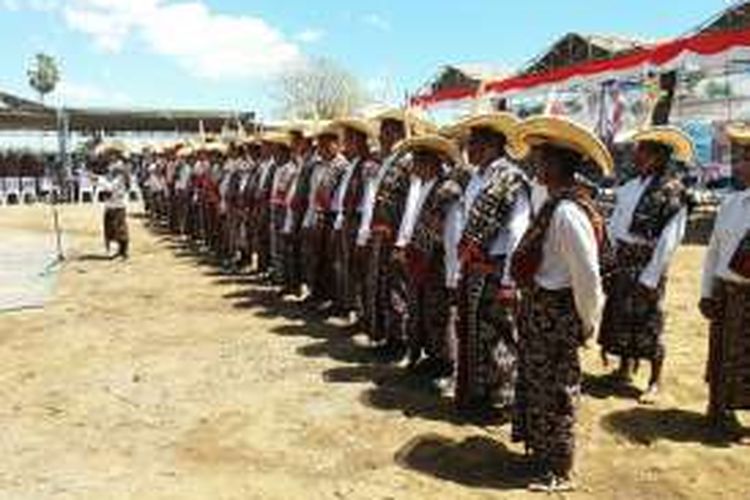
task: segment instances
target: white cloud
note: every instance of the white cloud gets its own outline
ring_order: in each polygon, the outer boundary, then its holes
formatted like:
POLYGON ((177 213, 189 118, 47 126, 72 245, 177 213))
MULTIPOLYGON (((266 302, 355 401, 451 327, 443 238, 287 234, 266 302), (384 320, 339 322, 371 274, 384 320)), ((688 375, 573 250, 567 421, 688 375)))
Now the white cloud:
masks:
POLYGON ((301 58, 300 48, 261 18, 249 16, 231 16, 211 11, 203 0, 180 1, 150 0, 71 0, 63 9, 65 21, 73 29, 89 35, 100 50, 115 53, 121 51, 127 42, 134 38, 144 43, 148 50, 156 54, 172 58, 186 70, 195 76, 210 79, 243 79, 274 74, 301 58))
POLYGON ((58 6, 59 2, 55 0, 29 0, 28 3, 30 9, 35 11, 44 12, 51 12, 55 10, 58 6))
POLYGON ((95 84, 71 82, 72 81, 62 81, 58 86, 52 96, 52 100, 56 105, 77 106, 124 106, 132 104, 133 100, 125 93, 102 87, 95 84))
POLYGON ((325 32, 322 30, 310 28, 302 31, 295 36, 295 39, 303 43, 312 43, 316 42, 320 40, 325 36, 325 32))
POLYGON ((0 9, 14 12, 24 9, 41 12, 50 12, 56 9, 60 2, 57 0, 2 0, 0 3, 0 9))
POLYGON ((5 10, 13 12, 20 10, 21 6, 19 0, 3 0, 0 4, 1 7, 5 10))
POLYGON ((382 31, 390 31, 391 25, 389 21, 382 16, 376 13, 370 13, 365 15, 362 19, 364 23, 372 27, 382 31))

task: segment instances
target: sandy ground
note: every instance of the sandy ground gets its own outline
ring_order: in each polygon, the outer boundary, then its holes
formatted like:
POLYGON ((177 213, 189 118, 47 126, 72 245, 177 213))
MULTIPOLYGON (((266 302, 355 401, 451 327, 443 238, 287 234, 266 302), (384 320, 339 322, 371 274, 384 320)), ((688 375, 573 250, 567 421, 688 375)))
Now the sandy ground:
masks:
MULTIPOLYGON (((476 426, 459 420, 449 404, 397 369, 371 364, 366 352, 340 326, 301 317, 293 305, 278 302, 270 291, 244 278, 226 278, 167 238, 147 232, 139 219, 131 219, 133 258, 127 263, 103 260, 97 207, 64 208, 63 219, 70 251, 53 298, 46 309, 0 315, 0 427, 0 498, 182 499, 315 498, 390 499, 413 498, 526 498, 522 449, 510 443, 508 426, 476 426)), ((750 494, 750 451, 710 440, 702 416, 707 392, 702 380, 706 353, 706 326, 695 310, 702 248, 686 247, 680 251, 670 284, 666 393, 659 407, 638 407, 635 389, 614 394, 601 382, 602 369, 595 351, 586 352, 586 394, 581 405, 577 478, 581 490, 570 498, 748 498, 750 494)), ((12 233, 10 229, 50 230, 47 208, 0 208, 0 238, 12 233)))

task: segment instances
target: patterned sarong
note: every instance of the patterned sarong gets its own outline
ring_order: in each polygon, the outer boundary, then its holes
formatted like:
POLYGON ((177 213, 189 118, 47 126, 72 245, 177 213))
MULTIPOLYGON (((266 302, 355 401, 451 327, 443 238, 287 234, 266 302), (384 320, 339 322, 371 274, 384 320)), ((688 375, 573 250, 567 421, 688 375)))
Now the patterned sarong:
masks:
POLYGON ((127 223, 126 208, 106 208, 104 214, 104 235, 105 243, 113 242, 122 243, 128 242, 129 236, 127 223))
POLYGON ((525 442, 527 448, 542 465, 561 476, 567 476, 572 467, 575 444, 574 428, 577 401, 580 395, 581 370, 578 349, 582 342, 582 325, 576 313, 574 298, 571 290, 550 291, 534 287, 525 291, 519 322, 519 369, 513 420, 513 440, 525 442))
POLYGON ((707 373, 710 397, 709 411, 714 415, 719 415, 727 410, 750 409, 750 286, 742 286, 720 281, 717 287, 714 297, 719 305, 717 317, 711 324, 707 373))
POLYGON ((608 295, 599 336, 599 342, 605 352, 631 359, 640 359, 655 360, 664 357, 665 351, 662 337, 665 317, 663 304, 666 286, 666 277, 662 279, 658 287, 656 300, 640 292, 639 277, 651 259, 653 249, 648 246, 639 246, 620 243, 617 250, 615 271, 607 280, 608 295))
POLYGON ((359 216, 349 215, 340 230, 333 231, 333 262, 335 277, 336 301, 339 308, 344 312, 355 311, 359 309, 359 290, 362 271, 361 266, 357 265, 356 240, 359 216))
POLYGON ((389 277, 392 273, 391 252, 391 245, 385 234, 377 232, 372 235, 366 248, 362 249, 366 261, 362 264, 366 267, 362 287, 362 322, 365 330, 372 341, 379 342, 387 339, 387 318, 391 309, 389 290, 389 277))
POLYGON ((332 232, 334 214, 324 214, 320 213, 315 227, 307 230, 305 234, 305 263, 307 283, 313 298, 320 300, 330 300, 335 298, 335 278, 333 262, 333 245, 334 241, 332 232))
POLYGON ((285 218, 285 214, 284 207, 277 205, 272 205, 270 211, 270 215, 269 238, 271 266, 272 283, 278 286, 282 286, 285 281, 285 264, 284 260, 285 252, 285 239, 283 238, 282 231, 285 218))
POLYGON ((406 301, 405 321, 407 342, 412 357, 417 358, 419 354, 423 353, 429 358, 447 363, 452 363, 450 319, 450 306, 449 293, 445 285, 445 274, 442 252, 436 252, 424 268, 419 264, 422 270, 418 272, 414 271, 415 258, 410 256, 408 274, 406 285, 406 301))
POLYGON ((516 381, 517 356, 516 335, 513 313, 499 304, 496 295, 501 280, 504 259, 499 259, 493 267, 498 271, 489 274, 478 269, 468 269, 463 280, 459 296, 459 319, 457 327, 458 341, 458 352, 456 398, 459 407, 470 407, 495 402, 502 406, 512 405, 516 381))

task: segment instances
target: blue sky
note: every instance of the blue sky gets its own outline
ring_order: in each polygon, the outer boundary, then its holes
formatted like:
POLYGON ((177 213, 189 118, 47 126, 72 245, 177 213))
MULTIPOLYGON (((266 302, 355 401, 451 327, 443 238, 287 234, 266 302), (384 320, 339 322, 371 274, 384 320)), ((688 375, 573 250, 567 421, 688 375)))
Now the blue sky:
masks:
POLYGON ((49 52, 62 62, 63 84, 54 99, 70 105, 145 107, 212 108, 260 111, 266 117, 275 109, 272 93, 273 77, 290 65, 311 56, 329 56, 353 72, 376 97, 395 100, 421 85, 444 63, 484 62, 512 71, 549 46, 560 35, 573 31, 661 39, 681 35, 730 4, 728 0, 531 0, 519 1, 481 0, 428 1, 420 0, 328 0, 0 0, 0 89, 30 96, 24 72, 35 51, 49 52))

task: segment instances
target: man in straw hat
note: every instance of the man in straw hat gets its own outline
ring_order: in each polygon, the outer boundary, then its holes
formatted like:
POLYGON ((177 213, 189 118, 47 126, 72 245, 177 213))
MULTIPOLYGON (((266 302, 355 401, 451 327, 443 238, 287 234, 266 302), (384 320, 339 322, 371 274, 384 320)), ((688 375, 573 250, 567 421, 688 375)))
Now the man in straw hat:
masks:
POLYGON ((222 265, 228 270, 235 271, 240 248, 242 224, 242 208, 243 200, 241 195, 248 175, 248 165, 245 159, 244 144, 236 142, 229 145, 228 156, 225 166, 227 173, 225 201, 226 205, 226 219, 224 232, 225 236, 222 265))
POLYGON ((308 205, 310 183, 315 164, 313 159, 312 132, 306 127, 298 126, 290 129, 293 159, 296 165, 295 174, 286 198, 286 211, 283 231, 285 254, 284 258, 285 276, 284 293, 300 296, 304 280, 304 264, 302 250, 303 239, 301 230, 303 217, 308 205))
POLYGON ((340 128, 333 124, 328 124, 319 131, 317 137, 317 150, 318 164, 315 168, 311 181, 310 202, 303 226, 307 231, 306 241, 307 269, 307 281, 310 292, 308 303, 313 306, 330 307, 335 297, 336 289, 336 277, 333 263, 334 253, 333 227, 336 216, 333 201, 338 187, 349 166, 348 162, 341 152, 340 128))
POLYGON ((563 118, 543 116, 527 119, 517 127, 519 143, 530 149, 530 161, 537 169, 540 182, 546 185, 549 196, 512 256, 511 272, 516 284, 524 290, 519 316, 519 368, 513 419, 513 438, 524 442, 541 474, 540 481, 529 485, 533 490, 562 491, 572 489, 571 474, 574 459, 576 406, 580 390, 581 369, 578 349, 594 334, 600 320, 604 299, 599 268, 599 250, 606 240, 604 221, 591 200, 587 189, 577 189, 576 174, 587 161, 604 173, 612 172, 612 159, 605 145, 589 131, 563 118))
POLYGON ((530 186, 527 177, 507 153, 516 151, 515 133, 519 120, 508 112, 471 117, 459 125, 466 136, 468 160, 475 167, 452 219, 451 230, 454 235, 452 242, 458 247, 454 253, 457 262, 449 266, 449 287, 458 290, 459 320, 457 326, 457 357, 456 400, 459 408, 486 410, 496 404, 509 408, 512 403, 515 386, 517 353, 514 314, 518 294, 510 273, 510 257, 527 229, 531 218, 530 186))
MULTIPOLYGON (((362 207, 362 215, 356 238, 357 252, 361 257, 361 261, 364 271, 362 287, 362 311, 361 324, 371 340, 378 345, 384 355, 403 353, 404 344, 394 336, 388 336, 389 313, 390 309, 391 255, 396 223, 382 220, 376 225, 376 206, 379 198, 388 198, 392 193, 390 189, 394 184, 383 180, 396 170, 403 171, 403 159, 394 153, 394 146, 406 137, 411 137, 425 132, 429 125, 406 109, 394 109, 379 114, 374 121, 378 133, 379 151, 379 161, 377 166, 365 180, 362 207)), ((404 175, 405 181, 408 185, 408 176, 404 175)))
POLYGON ((171 229, 180 236, 186 235, 187 231, 189 200, 189 194, 190 180, 192 173, 192 149, 190 149, 186 155, 179 158, 175 170, 174 187, 173 195, 175 199, 175 226, 171 229))
POLYGON ((255 189, 259 178, 261 159, 261 144, 257 135, 252 135, 245 144, 246 153, 245 158, 247 165, 247 172, 241 184, 240 203, 240 243, 238 267, 241 269, 252 264, 255 248, 255 234, 256 224, 254 218, 255 189))
POLYGON ((448 291, 445 285, 446 275, 445 259, 446 223, 449 202, 442 196, 441 185, 447 178, 448 171, 461 163, 460 153, 453 142, 441 136, 429 134, 403 140, 397 148, 397 153, 411 153, 413 157, 413 167, 404 212, 396 239, 394 257, 406 271, 407 281, 407 301, 406 328, 410 368, 416 368, 419 364, 428 375, 438 379, 452 375, 454 358, 449 337, 449 303, 448 291))
POLYGON ((729 126, 727 132, 732 148, 732 163, 734 179, 741 185, 742 190, 729 196, 720 207, 704 262, 700 311, 711 322, 707 376, 709 387, 708 415, 713 427, 733 437, 740 437, 739 426, 734 410, 750 410, 750 367, 747 355, 750 350, 750 126, 729 126))
POLYGON ((272 139, 266 138, 274 141, 275 147, 274 159, 277 165, 271 185, 270 200, 270 233, 272 272, 272 284, 284 287, 286 280, 285 258, 286 252, 286 241, 283 234, 284 225, 287 211, 287 199, 296 175, 298 168, 292 155, 292 138, 289 132, 285 130, 274 135, 272 139))
POLYGON ((271 225, 270 210, 270 194, 273 180, 277 166, 275 159, 274 133, 266 133, 261 136, 260 159, 257 176, 254 185, 253 216, 251 220, 254 225, 254 248, 257 254, 257 266, 256 271, 261 274, 268 273, 271 269, 271 238, 270 229, 271 225))
POLYGON ((120 147, 112 147, 104 151, 105 159, 109 161, 108 174, 110 185, 110 193, 105 203, 103 226, 104 240, 107 253, 109 254, 111 243, 115 242, 118 246, 116 256, 126 260, 129 255, 129 234, 127 222, 127 203, 130 186, 130 174, 125 163, 126 151, 120 147))
POLYGON ((618 380, 629 382, 634 362, 645 358, 651 362, 651 376, 648 388, 640 398, 643 403, 653 402, 658 393, 665 353, 662 337, 664 326, 664 311, 663 304, 668 266, 685 233, 687 220, 686 191, 680 179, 670 170, 673 160, 688 164, 693 158, 693 142, 679 129, 661 126, 638 131, 631 139, 635 145, 634 158, 638 176, 617 189, 616 205, 609 224, 610 236, 616 252, 616 266, 612 276, 608 277, 608 298, 600 331, 599 341, 604 352, 620 356, 621 363, 616 375, 618 380))
POLYGON ((365 267, 362 252, 356 252, 356 239, 361 222, 366 180, 371 178, 377 170, 377 163, 373 160, 370 144, 374 137, 373 124, 364 119, 351 117, 335 122, 342 129, 344 153, 349 162, 349 166, 345 173, 335 194, 333 202, 336 218, 334 222, 335 256, 335 263, 337 282, 337 307, 340 314, 348 318, 351 314, 361 311, 360 296, 365 267))

